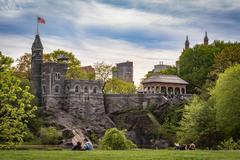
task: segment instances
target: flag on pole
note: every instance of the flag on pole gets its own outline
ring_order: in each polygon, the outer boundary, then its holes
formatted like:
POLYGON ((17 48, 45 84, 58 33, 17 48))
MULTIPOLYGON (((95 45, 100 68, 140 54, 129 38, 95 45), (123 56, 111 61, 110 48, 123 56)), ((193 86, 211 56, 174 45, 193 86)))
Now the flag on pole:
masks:
POLYGON ((44 18, 40 17, 38 17, 38 23, 45 24, 46 23, 44 18))

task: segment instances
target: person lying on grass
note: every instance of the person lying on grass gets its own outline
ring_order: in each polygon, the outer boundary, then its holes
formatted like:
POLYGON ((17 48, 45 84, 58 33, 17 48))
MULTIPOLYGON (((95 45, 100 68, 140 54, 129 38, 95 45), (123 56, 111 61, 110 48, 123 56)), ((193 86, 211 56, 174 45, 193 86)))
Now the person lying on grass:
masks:
POLYGON ((84 142, 85 142, 83 148, 83 150, 93 150, 93 144, 86 138, 85 137, 84 142))
POLYGON ((76 145, 73 146, 72 150, 83 150, 82 145, 80 141, 78 141, 76 145))

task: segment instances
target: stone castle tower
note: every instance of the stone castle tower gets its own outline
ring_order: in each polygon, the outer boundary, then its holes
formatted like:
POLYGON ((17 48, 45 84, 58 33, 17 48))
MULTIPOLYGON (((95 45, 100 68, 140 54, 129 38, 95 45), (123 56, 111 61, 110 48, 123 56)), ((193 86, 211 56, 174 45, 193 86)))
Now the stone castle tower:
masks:
POLYGON ((207 32, 205 32, 204 43, 204 45, 208 45, 208 41, 209 41, 207 34, 207 32))
POLYGON ((42 71, 43 57, 43 47, 40 38, 39 34, 36 34, 35 37, 35 39, 32 45, 32 53, 31 70, 31 81, 34 88, 34 91, 38 101, 38 104, 41 104, 42 96, 41 78, 42 71))
POLYGON ((185 49, 189 49, 190 45, 190 43, 188 39, 188 35, 186 36, 185 45, 185 49))

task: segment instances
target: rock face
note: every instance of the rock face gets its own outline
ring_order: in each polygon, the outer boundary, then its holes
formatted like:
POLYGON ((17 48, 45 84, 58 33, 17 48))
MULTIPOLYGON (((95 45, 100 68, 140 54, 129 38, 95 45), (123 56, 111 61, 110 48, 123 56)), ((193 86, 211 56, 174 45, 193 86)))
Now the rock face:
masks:
POLYGON ((103 100, 103 93, 88 93, 80 92, 77 94, 71 89, 67 95, 61 95, 45 96, 44 98, 45 102, 43 112, 47 115, 51 116, 45 116, 45 120, 49 123, 56 124, 62 128, 63 134, 65 139, 63 143, 69 143, 69 139, 71 139, 75 133, 71 131, 79 131, 83 137, 91 137, 93 134, 99 136, 96 138, 100 138, 104 133, 106 129, 114 127, 115 125, 109 117, 105 114, 105 110, 103 100), (72 137, 68 136, 72 135, 72 137))
POLYGON ((181 102, 181 97, 166 97, 160 94, 138 94, 128 95, 118 94, 120 95, 112 94, 104 95, 100 93, 96 94, 87 94, 83 93, 77 94, 70 90, 68 96, 45 96, 45 112, 50 113, 50 116, 46 117, 47 121, 61 126, 65 140, 64 141, 65 144, 72 143, 74 144, 77 140, 82 141, 83 137, 88 137, 97 143, 98 139, 105 133, 106 129, 114 127, 122 129, 127 129, 129 138, 133 140, 137 145, 144 147, 154 147, 161 148, 169 145, 161 140, 161 139, 153 143, 152 139, 156 140, 154 133, 154 126, 157 120, 155 120, 148 114, 149 106, 159 118, 164 116, 165 111, 170 104, 174 103, 181 102), (71 141, 69 140, 73 138, 76 140, 71 141))
POLYGON ((169 146, 170 142, 158 136, 158 129, 161 127, 160 122, 164 120, 166 113, 167 109, 173 104, 183 103, 187 99, 189 99, 189 96, 166 96, 159 94, 141 94, 139 95, 105 95, 105 107, 107 112, 109 116, 116 125, 119 128, 123 129, 127 129, 128 133, 128 137, 136 143, 139 147, 150 148, 165 148, 169 146), (154 115, 150 113, 154 113, 154 115))

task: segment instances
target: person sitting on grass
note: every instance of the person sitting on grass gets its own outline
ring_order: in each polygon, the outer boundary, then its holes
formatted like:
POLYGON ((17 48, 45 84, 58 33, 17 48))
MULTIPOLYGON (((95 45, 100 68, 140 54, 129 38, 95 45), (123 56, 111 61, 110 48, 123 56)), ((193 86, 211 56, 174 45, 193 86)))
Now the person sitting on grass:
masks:
POLYGON ((76 145, 73 146, 72 150, 83 150, 82 145, 80 141, 78 141, 76 145))
POLYGON ((84 150, 93 150, 93 145, 86 137, 84 140, 85 143, 83 147, 84 150))

